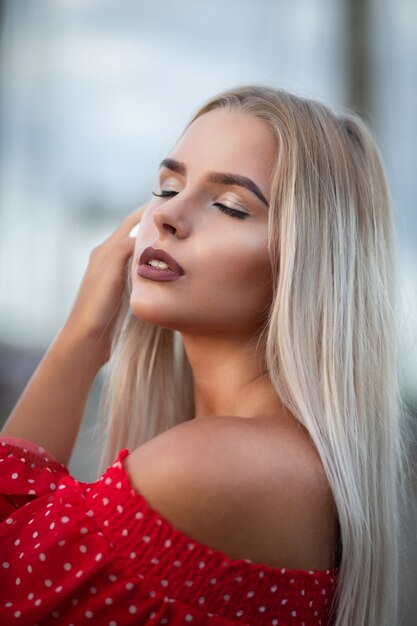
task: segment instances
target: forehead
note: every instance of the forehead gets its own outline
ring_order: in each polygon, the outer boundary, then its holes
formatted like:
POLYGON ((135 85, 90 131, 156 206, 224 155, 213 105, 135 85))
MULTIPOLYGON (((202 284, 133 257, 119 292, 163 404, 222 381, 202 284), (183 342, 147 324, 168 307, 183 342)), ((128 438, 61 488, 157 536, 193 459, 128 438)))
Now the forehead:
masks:
POLYGON ((201 173, 205 170, 210 170, 240 174, 254 179, 259 183, 269 185, 271 172, 275 157, 276 147, 274 136, 264 121, 251 114, 244 112, 231 112, 219 109, 215 109, 199 117, 189 126, 172 151, 169 156, 185 163, 189 172, 201 173))

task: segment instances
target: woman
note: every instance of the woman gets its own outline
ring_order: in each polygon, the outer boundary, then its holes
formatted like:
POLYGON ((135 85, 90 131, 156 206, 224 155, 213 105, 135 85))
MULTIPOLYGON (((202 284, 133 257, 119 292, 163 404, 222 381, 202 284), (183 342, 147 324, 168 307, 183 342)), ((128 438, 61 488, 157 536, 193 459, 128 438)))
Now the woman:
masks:
POLYGON ((152 200, 126 218, 108 240, 94 250, 72 311, 2 431, 3 522, 0 536, 4 550, 1 572, 2 623, 118 624, 268 624, 362 626, 396 624, 397 545, 403 476, 400 402, 395 369, 393 223, 381 158, 368 130, 354 114, 336 115, 319 103, 264 86, 245 86, 224 92, 207 102, 194 116, 170 154, 163 160, 152 200), (70 477, 67 468, 89 390, 98 371, 110 356, 99 480, 89 485, 70 477), (139 219, 141 224, 135 241, 128 234, 139 219))

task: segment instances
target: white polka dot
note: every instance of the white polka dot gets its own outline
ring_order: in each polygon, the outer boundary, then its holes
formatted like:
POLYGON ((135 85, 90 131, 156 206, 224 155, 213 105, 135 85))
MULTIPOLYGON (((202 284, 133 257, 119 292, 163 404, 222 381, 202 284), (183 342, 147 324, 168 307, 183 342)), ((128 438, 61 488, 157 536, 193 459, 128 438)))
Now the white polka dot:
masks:
POLYGON ((50 579, 46 579, 44 582, 45 586, 49 587, 52 586, 53 583, 52 582, 50 579))
POLYGON ((58 611, 53 611, 52 614, 53 617, 56 618, 60 616, 58 615, 60 615, 58 611))
POLYGON ((34 598, 34 593, 32 592, 28 594, 27 598, 30 600, 34 598))
POLYGON ((4 605, 8 608, 13 606, 13 603, 11 602, 8 602, 4 605))
POLYGON ((129 584, 128 582, 125 586, 125 588, 128 590, 132 590, 134 588, 134 584, 129 582, 129 584))
POLYGON ((282 605, 285 605, 288 601, 288 599, 283 599, 281 602, 282 605))
POLYGON ((15 583, 16 585, 20 585, 21 581, 21 578, 17 577, 19 578, 16 578, 15 583))
POLYGON ((116 506, 118 512, 121 513, 123 513, 123 507, 119 504, 118 506, 117 504, 117 508, 116 506))
POLYGON ((16 539, 14 543, 15 547, 16 546, 20 544, 20 539, 16 539))
POLYGON ((34 538, 38 537, 38 534, 40 534, 36 531, 35 531, 32 536, 34 538))
POLYGON ((53 490, 57 489, 56 488, 56 484, 55 483, 51 483, 50 485, 50 489, 53 490))
POLYGON ((123 484, 119 481, 116 485, 116 488, 121 489, 122 485, 123 484))
POLYGON ((36 495, 36 491, 32 489, 27 492, 31 495, 36 495))
POLYGON ((21 616, 21 611, 17 610, 19 611, 15 611, 14 616, 15 617, 17 618, 21 616))
POLYGON ((85 553, 87 552, 87 547, 85 545, 81 545, 79 548, 80 552, 85 553))
POLYGON ((66 544, 66 540, 61 540, 58 542, 58 546, 62 546, 61 547, 65 545, 66 544))
POLYGON ((82 576, 83 572, 83 570, 79 570, 76 574, 76 578, 77 576, 78 578, 82 576))
POLYGON ((102 553, 98 553, 95 557, 95 561, 97 561, 97 562, 101 560, 102 558, 102 553))
POLYGON ((166 540, 164 544, 166 548, 167 546, 167 548, 170 547, 171 547, 172 543, 173 542, 169 539, 167 540, 166 540))
POLYGON ((65 516, 61 517, 61 522, 64 523, 68 523, 69 521, 69 517, 65 516))
POLYGON ((88 531, 88 529, 84 527, 80 529, 80 533, 82 534, 86 534, 88 531))
POLYGON ((199 564, 199 568, 201 569, 205 567, 205 565, 206 565, 204 561, 200 561, 199 564))
POLYGON ((129 555, 130 558, 133 559, 136 557, 136 553, 135 552, 131 552, 129 555))
POLYGON ((273 585, 270 589, 273 593, 277 591, 277 587, 278 589, 277 585, 273 585))
POLYGON ((113 599, 109 597, 105 599, 105 604, 110 605, 113 603, 113 599))
POLYGON ((52 522, 49 527, 52 531, 55 527, 55 522, 52 522))
POLYGON ((93 613, 90 611, 85 611, 85 614, 84 612, 85 617, 90 618, 94 617, 93 616, 93 613))
POLYGON ((63 589, 63 588, 61 585, 55 588, 55 592, 60 593, 63 589))
POLYGON ((115 582, 117 580, 117 576, 112 574, 113 575, 109 575, 108 578, 110 581, 115 582))
POLYGON ((102 498, 102 501, 103 505, 108 505, 109 503, 109 499, 107 497, 103 497, 105 498, 102 498))
POLYGON ((16 472, 12 474, 11 477, 13 479, 17 479, 18 477, 18 472, 17 474, 16 472))
POLYGON ((224 594, 223 598, 225 601, 229 601, 230 599, 230 595, 228 594, 224 594))
POLYGON ((297 614, 295 610, 294 609, 291 613, 292 617, 296 617, 297 614))
POLYGON ((105 484, 111 484, 112 480, 110 477, 107 477, 105 480, 105 484))
POLYGON ((278 624, 278 620, 277 619, 273 619, 272 621, 272 625, 275 626, 279 625, 278 624))
POLYGON ((191 614, 187 614, 185 617, 185 619, 188 623, 189 622, 193 620, 193 616, 191 614))
POLYGON ((63 567, 64 567, 65 570, 68 571, 72 568, 72 565, 70 563, 66 562, 63 567))
POLYGON ((10 564, 7 562, 3 562, 2 565, 4 569, 6 569, 10 567, 10 564))
POLYGON ((253 597, 255 593, 253 590, 247 593, 247 597, 253 597))
POLYGON ((9 525, 12 525, 14 523, 13 519, 9 518, 8 518, 5 523, 9 525))
POLYGON ((127 529, 123 529, 122 534, 121 532, 122 536, 126 536, 128 535, 128 531, 127 529))
POLYGON ((27 568, 28 573, 32 573, 33 571, 33 569, 31 565, 28 565, 27 568))
POLYGON ((137 611, 137 607, 134 605, 129 606, 129 609, 128 609, 131 614, 135 614, 137 611))
POLYGON ((181 561, 176 560, 175 562, 174 560, 174 566, 176 567, 180 567, 182 565, 181 561))
POLYGON ((95 587, 91 587, 90 590, 91 594, 95 594, 97 593, 97 589, 95 587))
POLYGON ((117 622, 116 622, 113 620, 109 622, 109 626, 118 626, 117 622))
POLYGON ((39 605, 43 602, 42 601, 41 599, 37 599, 34 603, 36 606, 41 606, 39 605))
POLYGON ((205 600, 205 598, 203 597, 202 597, 198 598, 199 605, 200 604, 204 604, 205 600))
POLYGON ((258 608, 259 612, 265 612, 266 608, 265 606, 262 606, 258 608))

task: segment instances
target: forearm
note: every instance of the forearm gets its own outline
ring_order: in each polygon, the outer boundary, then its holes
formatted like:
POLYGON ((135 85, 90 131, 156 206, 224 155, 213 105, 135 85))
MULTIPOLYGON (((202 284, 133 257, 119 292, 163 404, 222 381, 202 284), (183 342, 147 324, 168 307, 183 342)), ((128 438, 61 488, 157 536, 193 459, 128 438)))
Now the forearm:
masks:
POLYGON ((0 436, 14 436, 29 440, 49 450, 61 463, 67 465, 70 459, 80 426, 89 392, 101 365, 94 340, 75 334, 64 329, 56 338, 39 365, 29 382, 1 432, 0 436))

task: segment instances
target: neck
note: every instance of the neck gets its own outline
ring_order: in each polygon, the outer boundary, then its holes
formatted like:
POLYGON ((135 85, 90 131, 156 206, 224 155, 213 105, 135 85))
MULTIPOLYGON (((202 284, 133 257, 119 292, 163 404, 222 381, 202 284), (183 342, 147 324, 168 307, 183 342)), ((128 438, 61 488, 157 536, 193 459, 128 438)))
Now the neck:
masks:
POLYGON ((264 359, 256 349, 256 341, 234 336, 193 335, 182 333, 184 345, 193 373, 195 406, 195 418, 231 415, 243 417, 254 417, 260 414, 272 414, 282 410, 282 405, 274 390, 265 366, 264 359))

